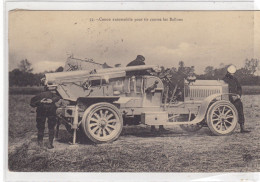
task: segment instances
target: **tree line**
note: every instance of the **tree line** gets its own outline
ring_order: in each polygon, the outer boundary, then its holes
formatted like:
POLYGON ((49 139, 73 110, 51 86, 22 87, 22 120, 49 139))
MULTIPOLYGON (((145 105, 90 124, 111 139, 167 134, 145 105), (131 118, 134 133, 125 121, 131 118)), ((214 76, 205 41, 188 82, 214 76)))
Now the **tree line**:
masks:
POLYGON ((18 68, 14 69, 13 70, 9 72, 9 86, 11 87, 16 86, 20 87, 29 86, 40 86, 41 84, 41 80, 44 76, 45 73, 57 72, 61 72, 63 71, 63 67, 58 67, 56 70, 52 71, 47 71, 40 73, 32 73, 33 71, 32 64, 26 59, 23 60, 19 62, 18 68))
MULTIPOLYGON (((195 66, 185 66, 185 63, 182 61, 180 61, 177 68, 174 67, 170 68, 161 67, 161 72, 157 76, 161 77, 165 82, 170 83, 168 82, 174 83, 174 85, 178 84, 180 87, 183 83, 183 79, 189 76, 194 76, 198 79, 209 80, 216 80, 221 79, 225 76, 228 65, 221 63, 217 69, 212 66, 207 66, 205 69, 203 74, 195 74, 195 66)), ((47 71, 40 73, 32 73, 33 71, 32 65, 26 58, 19 63, 18 68, 17 68, 9 72, 9 87, 18 86, 41 86, 41 78, 43 78, 45 73, 54 72, 59 72, 63 71, 63 67, 59 67, 52 71, 47 71)), ((242 85, 260 85, 260 76, 254 75, 259 67, 259 59, 246 59, 245 62, 244 67, 238 69, 235 75, 238 79, 242 85)))
MULTIPOLYGON (((258 59, 246 59, 244 65, 245 66, 241 68, 236 71, 235 76, 237 78, 241 85, 260 85, 260 77, 257 75, 255 75, 256 71, 259 70, 260 70, 259 61, 258 59)), ((220 68, 215 68, 211 66, 207 66, 204 71, 204 74, 198 75, 198 79, 210 79, 208 80, 215 79, 222 79, 226 73, 227 71, 227 67, 230 65, 226 65, 222 63, 219 67, 220 68)))

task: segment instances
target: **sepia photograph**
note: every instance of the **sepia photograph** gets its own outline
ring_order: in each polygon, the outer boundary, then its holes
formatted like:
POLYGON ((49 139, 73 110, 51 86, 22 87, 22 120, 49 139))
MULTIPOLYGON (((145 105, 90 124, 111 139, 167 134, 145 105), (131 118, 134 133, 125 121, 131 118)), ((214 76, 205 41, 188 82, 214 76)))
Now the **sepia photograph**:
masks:
POLYGON ((260 171, 260 41, 260 11, 254 11, 45 11, 39 11, 16 9, 8 12, 8 137, 8 171, 13 172, 137 172, 201 173, 256 172, 260 171))

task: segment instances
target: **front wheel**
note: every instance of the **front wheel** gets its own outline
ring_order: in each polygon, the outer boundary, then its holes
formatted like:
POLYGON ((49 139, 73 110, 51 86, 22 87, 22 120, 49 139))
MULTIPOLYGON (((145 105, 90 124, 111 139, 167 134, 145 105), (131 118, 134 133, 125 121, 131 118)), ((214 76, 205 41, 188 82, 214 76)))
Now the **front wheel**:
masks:
POLYGON ((214 103, 210 106, 210 107, 207 114, 207 124, 212 133, 216 135, 227 135, 232 133, 235 129, 237 125, 238 121, 238 114, 236 109, 234 105, 231 103, 227 101, 218 101, 214 103))
POLYGON ((122 130, 123 125, 123 121, 122 116, 119 110, 113 105, 109 103, 103 102, 101 103, 97 103, 92 105, 85 111, 83 116, 82 121, 83 130, 90 140, 96 143, 102 143, 111 142, 117 139, 119 136, 122 130))

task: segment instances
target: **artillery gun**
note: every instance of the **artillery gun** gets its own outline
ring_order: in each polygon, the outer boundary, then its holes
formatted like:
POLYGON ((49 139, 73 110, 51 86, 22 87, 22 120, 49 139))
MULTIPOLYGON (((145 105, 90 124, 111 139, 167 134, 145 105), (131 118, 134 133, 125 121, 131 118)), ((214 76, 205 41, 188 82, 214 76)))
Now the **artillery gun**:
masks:
POLYGON ((116 140, 119 136, 123 128, 123 124, 127 121, 133 124, 158 125, 180 125, 182 129, 193 132, 198 130, 205 126, 209 127, 212 133, 216 135, 227 135, 233 132, 236 127, 238 120, 237 110, 229 100, 228 86, 223 80, 195 80, 191 82, 184 80, 183 99, 178 101, 171 102, 167 102, 167 96, 164 91, 166 87, 160 78, 156 76, 141 74, 148 71, 153 72, 159 72, 159 67, 155 65, 144 65, 140 66, 136 66, 113 68, 101 69, 90 72, 85 70, 68 72, 54 73, 49 73, 45 75, 45 85, 50 90, 56 90, 63 99, 69 101, 68 105, 58 108, 57 113, 69 131, 73 131, 73 144, 76 140, 76 132, 80 128, 89 139, 96 143, 110 142, 116 140))

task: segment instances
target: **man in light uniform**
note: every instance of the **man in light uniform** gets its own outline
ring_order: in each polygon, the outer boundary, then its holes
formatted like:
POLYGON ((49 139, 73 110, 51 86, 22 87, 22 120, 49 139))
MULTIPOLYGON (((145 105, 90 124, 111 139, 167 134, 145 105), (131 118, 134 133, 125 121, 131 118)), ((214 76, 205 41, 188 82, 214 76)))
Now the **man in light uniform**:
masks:
POLYGON ((240 124, 241 132, 242 133, 246 133, 250 132, 249 130, 245 129, 244 122, 245 122, 243 110, 243 105, 240 98, 241 98, 242 92, 242 88, 238 81, 234 76, 235 72, 236 72, 236 68, 234 65, 230 65, 227 69, 227 72, 224 78, 222 79, 228 84, 229 88, 229 93, 233 93, 238 95, 236 96, 230 96, 229 98, 232 103, 236 108, 238 112, 238 123, 240 124))

